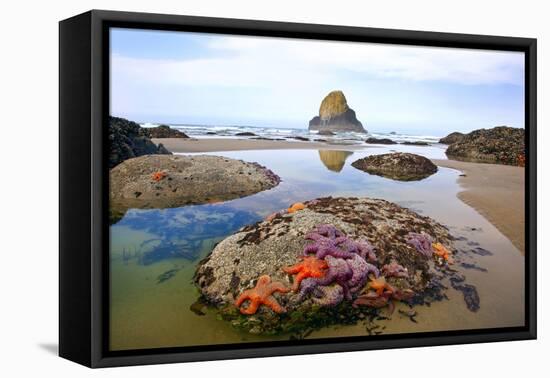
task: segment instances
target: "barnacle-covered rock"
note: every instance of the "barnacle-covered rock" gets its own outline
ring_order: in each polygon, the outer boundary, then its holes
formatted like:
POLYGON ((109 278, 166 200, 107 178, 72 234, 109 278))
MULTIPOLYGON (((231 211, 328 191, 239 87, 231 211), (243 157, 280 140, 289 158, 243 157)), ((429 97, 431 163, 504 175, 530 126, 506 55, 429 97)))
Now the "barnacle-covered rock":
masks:
POLYGON ((304 209, 293 213, 282 212, 252 225, 246 226, 219 243, 210 254, 199 264, 194 279, 205 301, 219 308, 225 318, 230 319, 246 329, 253 325, 263 333, 288 330, 300 322, 309 322, 313 318, 319 324, 325 324, 328 320, 320 320, 321 313, 327 315, 336 306, 346 306, 346 315, 354 316, 360 311, 370 311, 370 307, 360 306, 356 310, 351 306, 354 299, 367 294, 369 278, 378 279, 382 267, 396 274, 388 274, 387 283, 393 288, 391 294, 387 289, 385 304, 392 300, 410 299, 412 293, 422 293, 425 288, 429 288, 434 273, 432 260, 420 253, 406 240, 409 233, 427 234, 453 252, 452 238, 447 228, 428 217, 423 216, 385 200, 366 198, 335 198, 327 197, 304 202, 304 209), (286 293, 273 293, 276 299, 286 310, 286 314, 276 314, 267 307, 260 307, 252 319, 244 318, 235 309, 235 300, 245 291, 255 287, 258 278, 267 274, 275 281, 300 290, 286 293), (316 260, 315 276, 300 276, 300 282, 296 282, 296 272, 305 270, 304 259, 316 260), (329 268, 325 268, 321 260, 325 261, 329 268))
POLYGON ((410 153, 389 153, 387 154, 373 155, 357 160, 351 164, 355 168, 368 173, 402 181, 411 181, 423 179, 437 172, 437 166, 433 164, 430 160, 422 156, 410 153))

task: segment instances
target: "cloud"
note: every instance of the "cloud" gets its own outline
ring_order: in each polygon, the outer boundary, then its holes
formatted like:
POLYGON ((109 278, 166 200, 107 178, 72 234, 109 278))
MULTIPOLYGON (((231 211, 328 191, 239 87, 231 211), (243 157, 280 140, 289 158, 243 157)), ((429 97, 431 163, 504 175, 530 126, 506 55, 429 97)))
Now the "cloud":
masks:
POLYGON ((121 56, 115 52, 112 57, 113 74, 163 84, 222 86, 273 88, 284 86, 310 86, 323 81, 337 81, 344 73, 373 78, 389 78, 411 81, 441 82, 468 85, 501 84, 523 85, 524 58, 522 53, 461 49, 406 46, 326 41, 316 41, 274 38, 246 37, 220 37, 208 38, 206 48, 211 57, 196 59, 147 59, 121 56))

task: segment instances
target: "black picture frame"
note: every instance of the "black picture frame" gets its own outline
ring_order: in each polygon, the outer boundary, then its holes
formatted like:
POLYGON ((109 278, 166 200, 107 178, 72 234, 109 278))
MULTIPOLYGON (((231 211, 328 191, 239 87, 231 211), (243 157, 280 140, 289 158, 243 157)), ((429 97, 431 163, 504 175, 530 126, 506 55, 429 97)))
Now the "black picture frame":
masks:
POLYGON ((90 367, 100 367, 256 357, 457 344, 535 339, 537 326, 536 309, 536 51, 536 39, 352 27, 214 18, 92 10, 59 23, 59 125, 60 129, 59 150, 59 213, 59 356, 90 367), (109 48, 108 29, 114 26, 119 27, 245 35, 385 43, 392 44, 516 51, 525 52, 525 68, 526 192, 525 317, 525 327, 421 333, 401 335, 381 335, 374 338, 362 337, 190 347, 153 349, 122 352, 108 352, 108 243, 108 188, 106 144, 109 102, 109 48))

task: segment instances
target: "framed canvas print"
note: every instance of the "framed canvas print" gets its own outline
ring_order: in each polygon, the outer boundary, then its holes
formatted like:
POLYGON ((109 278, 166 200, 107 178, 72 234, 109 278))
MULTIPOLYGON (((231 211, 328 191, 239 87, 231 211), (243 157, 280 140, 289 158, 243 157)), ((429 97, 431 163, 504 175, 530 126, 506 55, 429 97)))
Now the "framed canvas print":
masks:
POLYGON ((103 11, 92 11, 60 22, 60 356, 91 367, 97 367, 527 339, 536 338, 536 39, 455 34, 103 11))

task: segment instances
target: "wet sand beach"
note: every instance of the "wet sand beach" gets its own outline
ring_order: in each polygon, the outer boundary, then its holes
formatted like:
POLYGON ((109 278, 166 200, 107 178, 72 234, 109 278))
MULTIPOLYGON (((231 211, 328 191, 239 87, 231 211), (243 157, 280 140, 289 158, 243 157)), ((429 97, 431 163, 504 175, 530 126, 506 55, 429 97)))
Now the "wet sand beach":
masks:
POLYGON ((300 149, 319 149, 342 150, 362 150, 367 147, 351 143, 347 144, 342 142, 334 143, 327 142, 274 140, 244 139, 211 138, 205 139, 198 139, 166 138, 161 139, 151 139, 156 144, 162 143, 169 151, 176 153, 188 153, 205 152, 228 151, 261 150, 300 149))
POLYGON ((460 191, 457 195, 462 201, 475 209, 509 239, 523 254, 525 250, 525 196, 524 192, 525 184, 525 170, 521 167, 491 164, 474 163, 451 160, 437 160, 432 161, 439 166, 460 170, 465 176, 458 177, 458 183, 464 190, 460 191))

